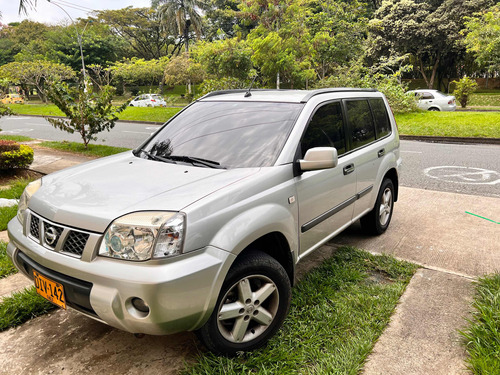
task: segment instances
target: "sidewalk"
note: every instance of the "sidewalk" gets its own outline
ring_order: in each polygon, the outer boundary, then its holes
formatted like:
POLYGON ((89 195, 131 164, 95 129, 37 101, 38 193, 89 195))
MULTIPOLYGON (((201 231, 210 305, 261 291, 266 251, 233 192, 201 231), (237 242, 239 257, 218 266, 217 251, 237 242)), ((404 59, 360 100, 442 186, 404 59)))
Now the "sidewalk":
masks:
MULTIPOLYGON (((500 270, 500 253, 498 249, 499 225, 465 213, 465 211, 496 220, 500 211, 500 200, 496 198, 473 196, 401 187, 390 228, 381 237, 369 237, 362 234, 359 224, 355 224, 322 248, 306 258, 299 266, 299 274, 318 263, 340 245, 352 245, 377 254, 387 254, 419 264, 423 267, 414 276, 398 305, 389 325, 378 341, 364 368, 364 374, 399 374, 465 374, 465 354, 457 331, 465 326, 473 293, 472 281, 475 277, 500 270)), ((139 373, 147 368, 148 373, 164 373, 175 374, 196 352, 193 335, 187 333, 171 336, 167 341, 148 335, 142 340, 86 318, 72 311, 58 310, 52 314, 38 318, 19 327, 0 334, 0 354, 4 363, 0 372, 13 373, 27 372, 60 374, 82 372, 95 372, 118 373, 126 369, 131 373, 139 373), (59 352, 56 362, 48 353, 59 352), (145 353, 144 346, 153 349, 145 353)), ((40 148, 35 149, 34 170, 47 173, 91 159, 40 148)))

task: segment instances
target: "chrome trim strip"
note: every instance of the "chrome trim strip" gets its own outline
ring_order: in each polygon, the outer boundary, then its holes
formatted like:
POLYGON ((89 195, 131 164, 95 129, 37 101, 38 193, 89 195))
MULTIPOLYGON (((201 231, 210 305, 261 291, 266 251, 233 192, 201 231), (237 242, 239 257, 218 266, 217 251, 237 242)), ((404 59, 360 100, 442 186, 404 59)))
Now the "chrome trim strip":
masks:
POLYGON ((373 189, 373 184, 355 195, 338 205, 306 223, 301 227, 301 232, 303 233, 311 229, 325 220, 329 218, 367 194, 373 189))
POLYGON ((356 201, 357 200, 357 196, 352 196, 352 197, 343 202, 335 207, 329 210, 308 222, 301 226, 301 232, 303 233, 311 229, 315 226, 319 224, 323 221, 327 219, 340 211, 356 201))
POLYGON ((356 195, 357 199, 359 199, 370 192, 373 188, 373 185, 370 186, 364 189, 356 195))

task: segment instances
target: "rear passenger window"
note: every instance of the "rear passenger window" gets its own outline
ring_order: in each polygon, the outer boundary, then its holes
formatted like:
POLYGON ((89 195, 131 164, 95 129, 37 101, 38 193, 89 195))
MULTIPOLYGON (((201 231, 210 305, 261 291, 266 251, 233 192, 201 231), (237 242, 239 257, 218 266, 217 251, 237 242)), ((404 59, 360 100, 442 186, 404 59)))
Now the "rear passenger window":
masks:
POLYGON ((376 136, 377 139, 381 138, 391 133, 391 127, 388 115, 384 101, 378 98, 376 99, 371 99, 369 100, 375 122, 376 136))
POLYGON ((371 142, 375 140, 375 133, 373 121, 368 100, 349 100, 351 101, 346 101, 347 117, 351 133, 351 141, 352 149, 355 149, 371 142))
POLYGON ((301 143, 302 157, 303 157, 308 149, 316 147, 336 147, 338 155, 345 153, 345 140, 342 113, 340 102, 333 102, 320 107, 315 113, 309 124, 301 143))

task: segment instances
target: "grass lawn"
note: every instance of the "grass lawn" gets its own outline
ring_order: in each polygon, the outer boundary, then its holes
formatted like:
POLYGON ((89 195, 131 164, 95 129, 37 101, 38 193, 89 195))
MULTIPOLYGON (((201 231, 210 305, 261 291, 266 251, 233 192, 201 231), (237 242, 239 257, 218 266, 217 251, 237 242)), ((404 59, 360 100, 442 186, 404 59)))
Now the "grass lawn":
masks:
POLYGON ((0 279, 9 275, 13 274, 17 272, 17 270, 8 256, 6 252, 7 244, 6 242, 0 241, 0 279))
POLYGON ((290 312, 282 328, 266 347, 234 358, 218 357, 209 353, 201 353, 196 363, 185 369, 184 374, 329 374, 355 374, 359 373, 368 354, 388 323, 398 301, 415 271, 417 266, 385 256, 373 256, 356 248, 342 247, 333 257, 311 272, 294 288, 290 312))
POLYGON ((473 374, 481 375, 486 374, 500 374, 500 273, 480 278, 476 287, 476 293, 473 305, 474 309, 473 316, 468 329, 462 333, 466 347, 469 356, 468 360, 469 368, 473 374))
POLYGON ((14 293, 9 297, 4 298, 0 303, 0 331, 17 326, 31 319, 44 314, 49 311, 55 308, 53 304, 36 293, 34 285, 33 287, 27 288, 20 292, 14 293))
MULTIPOLYGON (((132 121, 165 122, 183 108, 148 107, 127 107, 119 116, 119 120, 132 121)), ((14 104, 9 106, 16 114, 21 115, 25 114, 32 115, 55 116, 64 116, 64 113, 59 110, 55 105, 49 104, 14 104)))
POLYGON ((453 137, 473 137, 500 138, 500 112, 444 112, 421 111, 412 113, 395 115, 400 134, 409 135, 448 136, 453 137))
POLYGON ((52 141, 46 141, 39 144, 41 145, 39 146, 51 148, 63 151, 66 151, 78 153, 89 156, 93 156, 102 157, 113 155, 122 152, 130 150, 130 149, 121 147, 117 147, 102 145, 89 144, 87 150, 82 143, 64 141, 60 142, 52 141))
POLYGON ((17 142, 26 142, 31 141, 34 139, 26 136, 14 135, 4 135, 0 134, 0 139, 5 140, 11 140, 17 142))
MULTIPOLYGON (((28 179, 17 179, 12 182, 10 188, 2 190, 0 190, 0 198, 13 199, 19 199, 25 187, 32 180, 28 179)), ((17 205, 9 207, 0 207, 0 231, 6 230, 9 221, 16 216, 17 212, 17 205)))
MULTIPOLYGON (((500 91, 498 94, 488 93, 475 93, 471 95, 469 99, 468 106, 479 106, 483 107, 488 106, 499 107, 500 105, 500 91)), ((457 103, 457 107, 459 105, 458 101, 457 103)))

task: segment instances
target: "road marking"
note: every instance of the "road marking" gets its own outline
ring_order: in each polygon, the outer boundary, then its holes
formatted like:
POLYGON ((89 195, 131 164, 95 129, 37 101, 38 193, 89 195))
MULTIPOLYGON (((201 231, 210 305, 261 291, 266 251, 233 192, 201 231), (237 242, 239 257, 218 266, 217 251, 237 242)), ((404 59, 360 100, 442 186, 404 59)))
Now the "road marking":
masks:
POLYGON ((438 166, 428 168, 423 171, 426 176, 435 179, 447 182, 453 183, 475 185, 495 185, 500 183, 500 174, 496 171, 479 168, 456 166, 438 166))
POLYGON ((409 153, 422 154, 422 152, 416 151, 400 151, 403 153, 409 153))
POLYGON ((145 132, 129 131, 123 131, 121 132, 130 133, 141 134, 145 134, 149 135, 152 133, 150 132, 145 132))
POLYGON ((35 123, 29 122, 25 124, 27 125, 42 126, 51 126, 50 124, 46 123, 35 123))
POLYGON ((162 125, 159 125, 155 126, 151 126, 144 128, 147 130, 156 130, 162 125))
MULTIPOLYGON (((8 120, 24 120, 31 119, 30 117, 9 117, 8 120)), ((7 120, 7 118, 4 119, 7 120)))
POLYGON ((490 221, 497 224, 500 224, 500 222, 497 222, 493 220, 477 215, 470 212, 465 211, 466 214, 468 214, 484 219, 488 221, 490 221))
POLYGON ((0 132, 0 133, 4 134, 8 133, 17 134, 24 132, 30 132, 35 130, 33 129, 13 129, 11 130, 7 130, 0 132))

